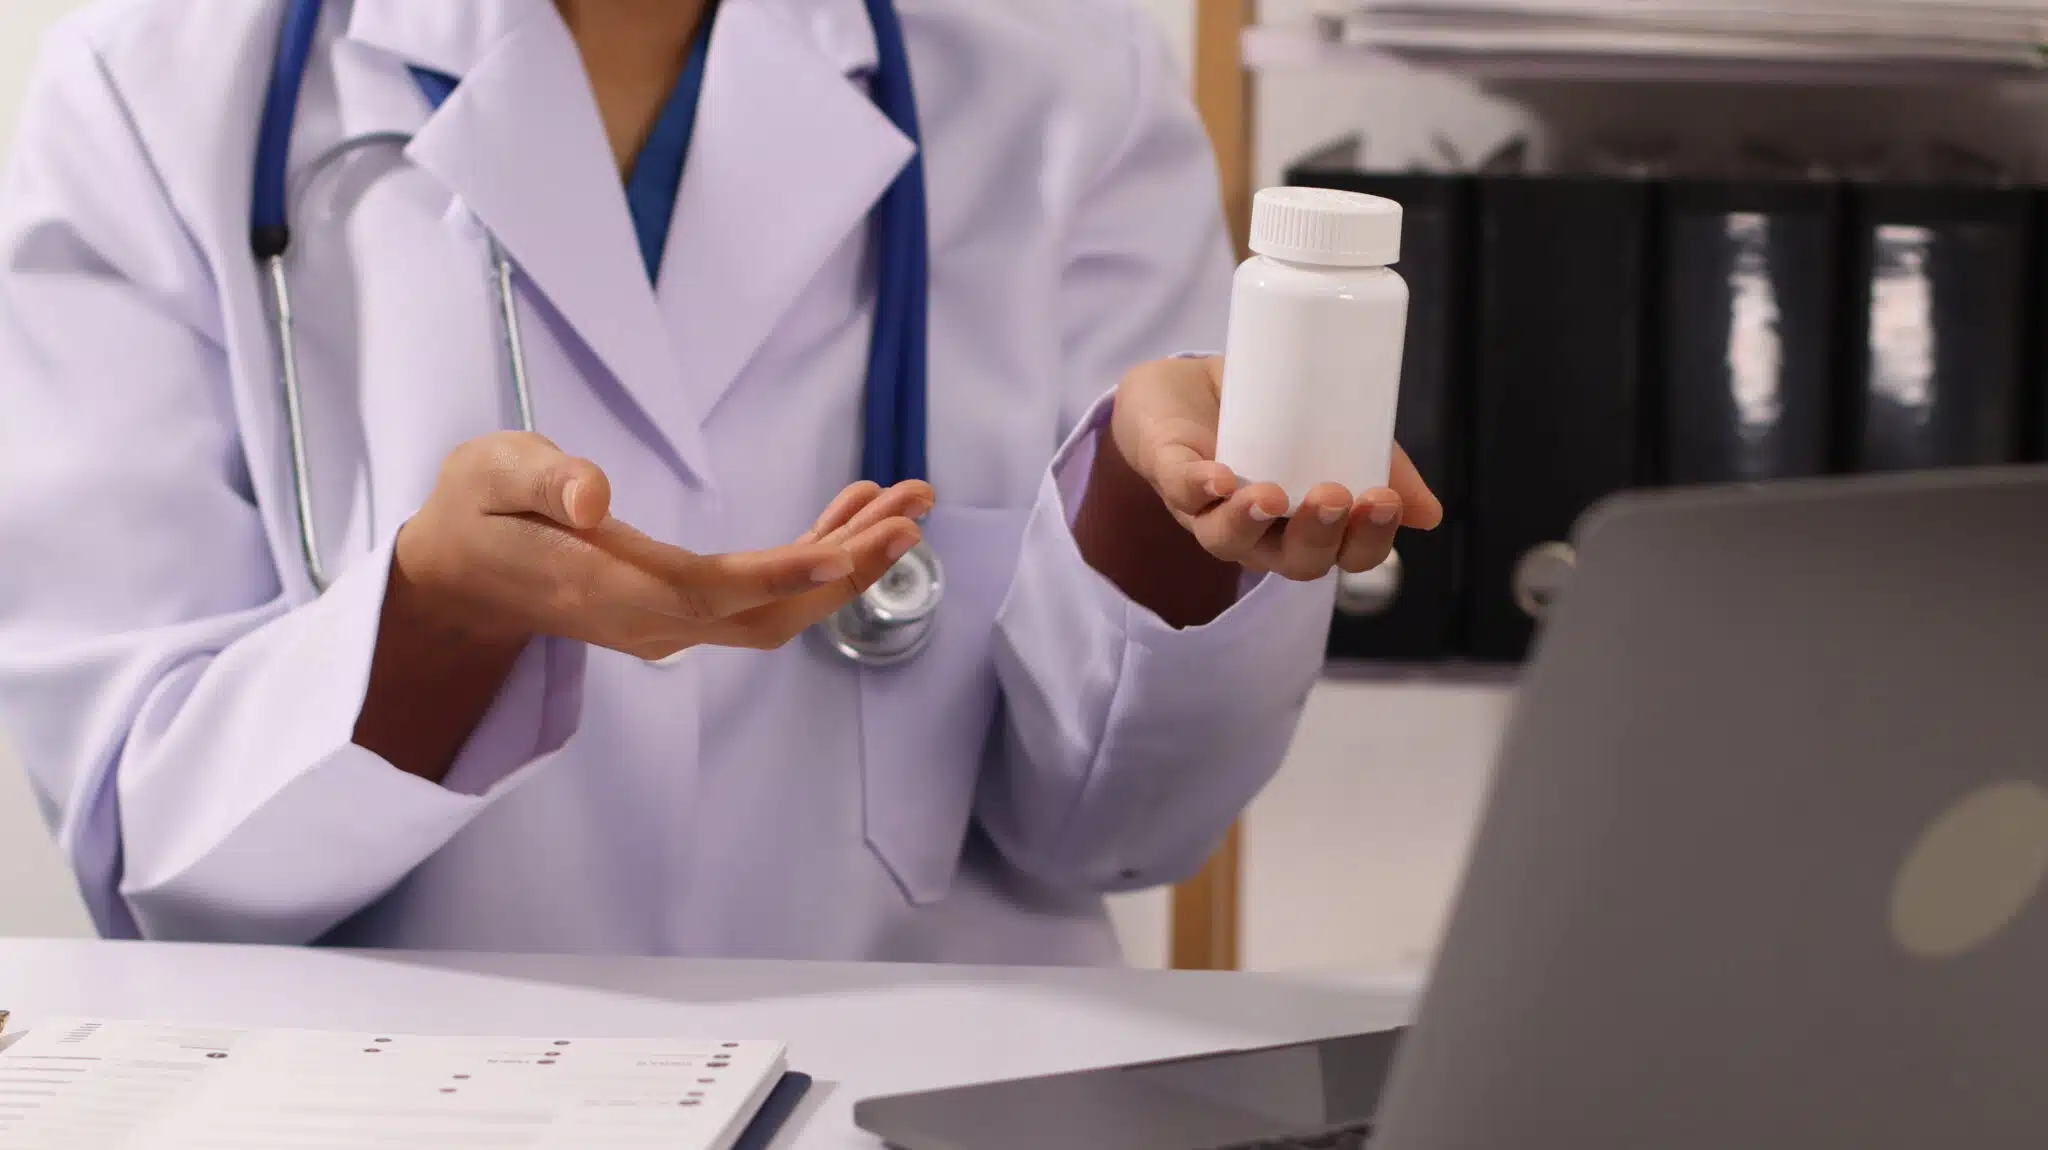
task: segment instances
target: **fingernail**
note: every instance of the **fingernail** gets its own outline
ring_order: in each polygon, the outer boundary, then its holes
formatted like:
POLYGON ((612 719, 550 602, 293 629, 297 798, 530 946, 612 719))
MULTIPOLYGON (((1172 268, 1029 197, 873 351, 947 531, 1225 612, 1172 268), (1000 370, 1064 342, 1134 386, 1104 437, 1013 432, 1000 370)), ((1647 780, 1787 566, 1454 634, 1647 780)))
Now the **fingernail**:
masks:
POLYGON ((1272 513, 1268 512, 1261 506, 1254 504, 1249 511, 1250 518, 1255 522, 1269 522, 1276 518, 1272 513))
POLYGON ((1335 525, 1346 515, 1348 507, 1326 506, 1319 509, 1318 516, 1323 525, 1335 525))
POLYGON ((1369 517, 1371 522, 1378 526, 1386 526, 1392 524, 1399 515, 1399 506, 1383 504, 1373 504, 1369 517))
POLYGON ((820 565, 812 571, 811 578, 813 582, 822 584, 834 582, 844 578, 852 573, 854 565, 851 557, 842 555, 820 565))
POLYGON ((573 517, 575 504, 582 485, 579 479, 571 479, 564 484, 561 494, 564 512, 573 517))
POLYGON ((1212 498, 1224 498, 1226 493, 1221 479, 1213 478, 1204 485, 1204 492, 1212 498))
POLYGON ((887 551, 887 555, 891 563, 898 561, 915 546, 915 541, 908 538, 899 538, 891 543, 887 551))

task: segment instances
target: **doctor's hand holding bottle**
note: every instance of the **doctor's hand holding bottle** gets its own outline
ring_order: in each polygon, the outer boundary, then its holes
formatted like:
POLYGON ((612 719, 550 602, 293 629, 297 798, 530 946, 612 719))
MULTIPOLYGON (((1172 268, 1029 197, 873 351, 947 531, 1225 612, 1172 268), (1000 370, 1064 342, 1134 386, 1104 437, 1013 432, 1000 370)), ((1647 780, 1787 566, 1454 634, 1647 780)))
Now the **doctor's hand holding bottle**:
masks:
POLYGON ((1443 507, 1405 453, 1395 444, 1389 487, 1355 493, 1331 481, 1309 490, 1300 513, 1289 517, 1286 493, 1274 483, 1248 483, 1215 460, 1223 359, 1169 358, 1144 364, 1127 373, 1117 392, 1110 432, 1090 474, 1087 492, 1074 525, 1077 542, 1091 565, 1175 627, 1196 626, 1213 620, 1236 601, 1243 571, 1270 572, 1298 581, 1317 580, 1334 569, 1358 573, 1385 562, 1399 528, 1434 529, 1443 519, 1443 507))

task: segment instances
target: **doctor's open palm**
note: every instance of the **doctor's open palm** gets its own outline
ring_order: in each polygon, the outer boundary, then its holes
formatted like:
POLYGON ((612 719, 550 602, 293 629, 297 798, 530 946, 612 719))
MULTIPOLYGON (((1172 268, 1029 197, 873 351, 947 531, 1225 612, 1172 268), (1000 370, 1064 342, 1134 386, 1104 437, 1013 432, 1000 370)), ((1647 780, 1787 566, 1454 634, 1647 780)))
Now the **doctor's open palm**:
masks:
POLYGON ((783 645, 872 586, 921 536, 916 522, 933 504, 930 485, 912 480, 885 490, 867 481, 847 487, 806 532, 783 547, 707 556, 662 543, 609 515, 610 481, 596 463, 568 455, 542 435, 502 431, 468 441, 449 454, 432 495, 398 533, 366 701, 354 740, 413 773, 438 779, 526 644, 537 635, 560 636, 656 661, 700 645, 770 649, 783 645))

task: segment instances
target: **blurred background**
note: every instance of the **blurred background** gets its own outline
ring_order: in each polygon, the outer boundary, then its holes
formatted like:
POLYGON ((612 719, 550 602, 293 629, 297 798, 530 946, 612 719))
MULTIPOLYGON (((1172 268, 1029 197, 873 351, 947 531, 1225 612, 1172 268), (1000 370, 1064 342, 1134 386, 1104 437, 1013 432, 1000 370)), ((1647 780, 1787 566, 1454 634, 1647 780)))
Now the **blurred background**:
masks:
MULTIPOLYGON (((1437 941, 1523 659, 1546 606, 1569 580, 1569 524, 1590 501, 1619 488, 2036 459, 2042 446, 2040 152, 2044 114, 2038 10, 1934 0, 1262 0, 1141 0, 1172 41, 1220 144, 1226 200, 1240 215, 1250 189, 1288 181, 1389 194, 1409 209, 1403 273, 1414 291, 1400 435, 1452 506, 1454 529, 1402 544, 1400 566, 1348 586, 1331 634, 1332 662, 1284 770, 1246 815, 1236 855, 1180 911, 1235 939, 1234 965, 1257 970, 1424 967, 1437 941)), ((88 929, 0 731, 0 934, 82 934, 88 929)), ((0 153, 4 155, 39 34, 76 0, 0 0, 0 153)), ((1114 907, 1133 962, 1163 966, 1173 954, 1173 892, 1122 897, 1114 907)))

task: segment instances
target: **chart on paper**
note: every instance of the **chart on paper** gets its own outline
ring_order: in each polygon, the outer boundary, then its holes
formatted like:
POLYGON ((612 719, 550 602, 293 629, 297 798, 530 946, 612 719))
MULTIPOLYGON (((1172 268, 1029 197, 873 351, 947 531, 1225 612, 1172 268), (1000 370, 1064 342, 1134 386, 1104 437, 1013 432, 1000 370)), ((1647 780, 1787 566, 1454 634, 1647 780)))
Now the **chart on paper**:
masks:
POLYGON ((15 1150, 330 1150, 366 1146, 406 1150, 470 1148, 726 1150, 736 1140, 784 1071, 785 1049, 777 1042, 724 1040, 446 1037, 193 1027, 135 1022, 56 1019, 37 1024, 0 1055, 0 1145, 15 1150))

